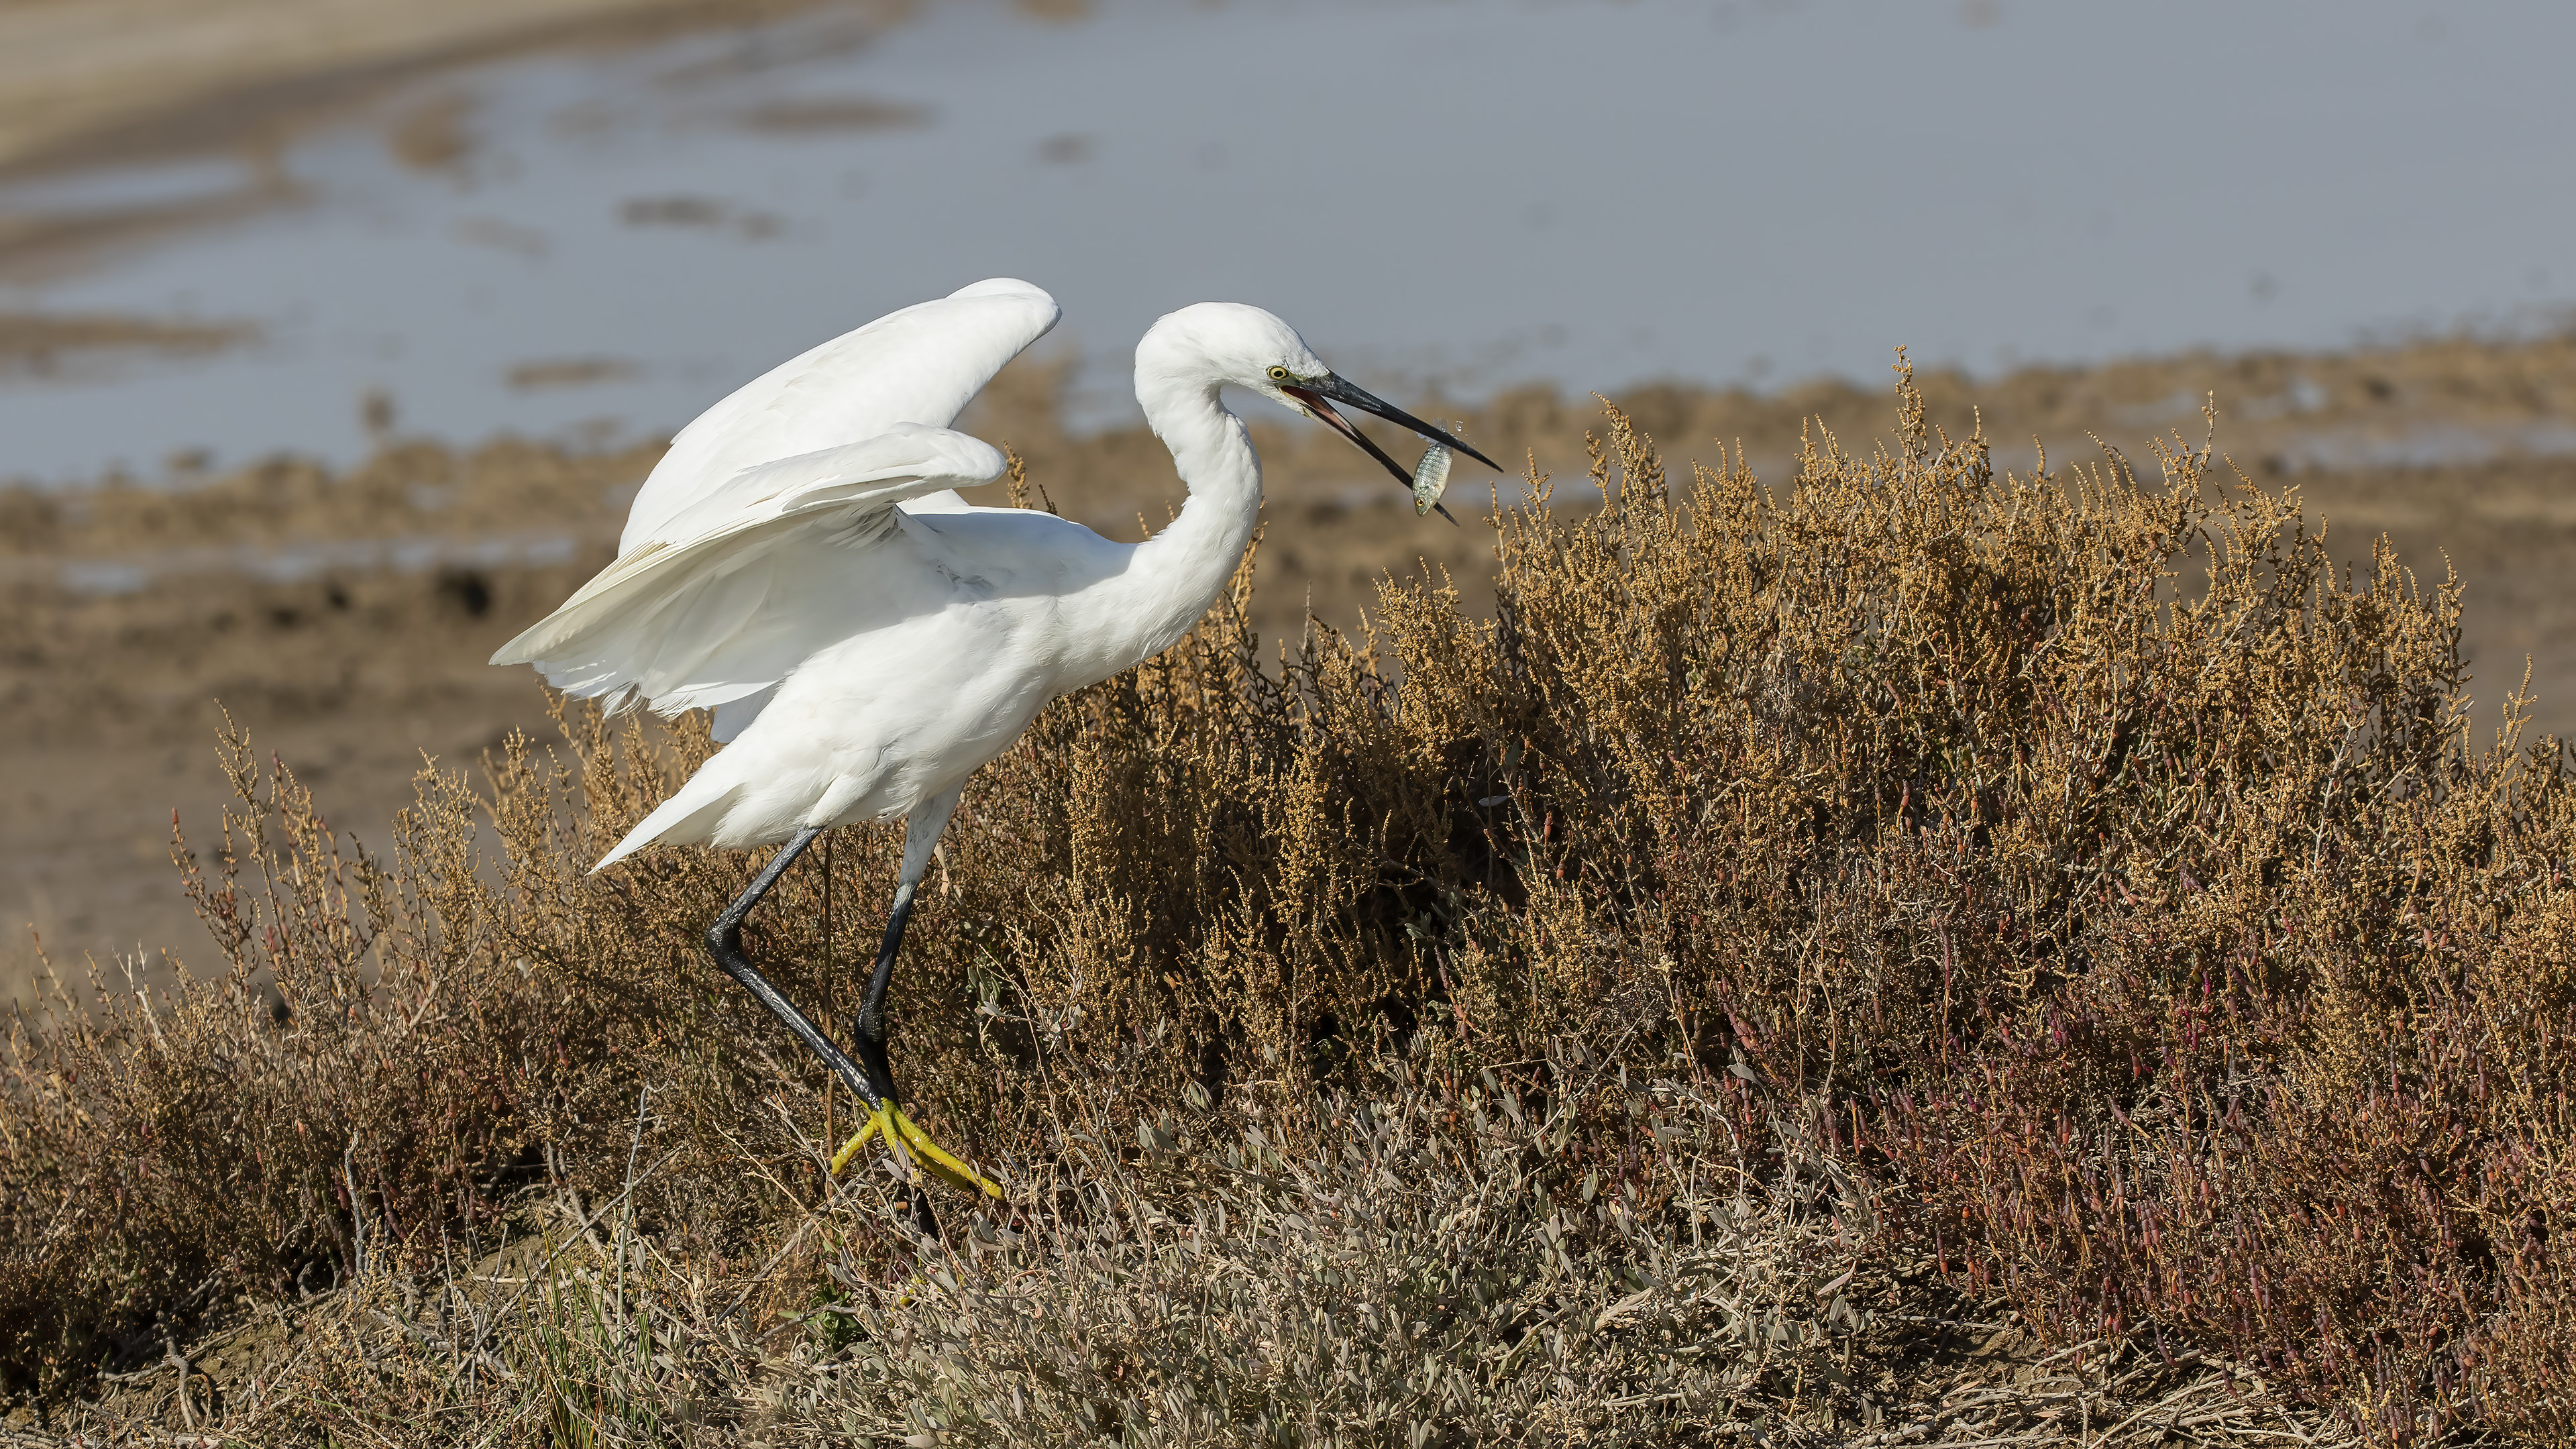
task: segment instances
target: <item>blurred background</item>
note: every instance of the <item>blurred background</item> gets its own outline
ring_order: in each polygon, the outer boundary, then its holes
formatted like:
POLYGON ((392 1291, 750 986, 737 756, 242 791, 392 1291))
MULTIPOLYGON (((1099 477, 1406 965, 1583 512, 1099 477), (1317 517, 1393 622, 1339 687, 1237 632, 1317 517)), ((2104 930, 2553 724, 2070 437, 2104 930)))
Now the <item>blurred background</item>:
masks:
MULTIPOLYGON (((1737 443, 1775 486, 1811 417, 1861 449, 1892 421, 1888 365, 1903 344, 1954 430, 1980 416, 2006 467, 2128 451, 2220 407, 2219 448, 2264 487, 2295 486, 2352 558, 2386 532, 2429 585, 2461 571, 2479 706, 2495 717, 2530 663, 2542 726, 2576 726, 2576 108, 2563 81, 2576 10, 2550 3, 2089 4, 2011 0, 442 0, 0 0, 0 994, 24 999, 39 960, 203 954, 168 858, 173 809, 202 850, 217 837, 216 701, 313 785, 332 822, 379 850, 425 756, 468 770, 513 727, 547 730, 535 678, 481 660, 610 557, 624 505, 674 427, 769 365, 880 313, 998 273, 1047 286, 1067 320, 999 381, 967 425, 1018 450, 1060 510, 1131 538, 1180 496, 1127 391, 1128 350, 1157 314, 1208 297, 1258 302, 1289 318, 1340 371, 1548 472, 1580 476, 1595 391, 1629 406, 1678 462, 1737 443)), ((1491 530, 1417 522, 1389 479, 1283 416, 1261 434, 1271 487, 1258 616, 1266 635, 1360 626, 1379 571, 1444 567, 1471 598, 1486 588, 1491 530)))

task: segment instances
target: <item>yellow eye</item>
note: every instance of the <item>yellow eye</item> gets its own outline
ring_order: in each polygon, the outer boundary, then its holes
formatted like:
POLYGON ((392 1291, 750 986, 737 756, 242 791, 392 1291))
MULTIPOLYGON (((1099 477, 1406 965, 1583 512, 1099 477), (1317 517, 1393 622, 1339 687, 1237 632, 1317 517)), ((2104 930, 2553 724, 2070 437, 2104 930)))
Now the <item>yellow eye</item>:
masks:
POLYGON ((1285 381, 1289 379, 1291 373, 1283 366, 1273 366, 1267 370, 1270 377, 1276 381, 1285 381))

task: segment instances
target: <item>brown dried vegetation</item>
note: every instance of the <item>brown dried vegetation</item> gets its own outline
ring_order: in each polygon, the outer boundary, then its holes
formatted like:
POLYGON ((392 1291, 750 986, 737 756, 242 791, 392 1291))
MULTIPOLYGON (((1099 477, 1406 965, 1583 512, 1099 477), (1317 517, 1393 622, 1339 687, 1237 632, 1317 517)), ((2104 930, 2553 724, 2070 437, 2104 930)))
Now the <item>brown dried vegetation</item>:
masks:
MULTIPOLYGON (((2368 574, 2338 572, 2289 499, 2222 478, 2206 448, 2013 478, 1929 423, 1908 380, 1893 448, 1858 457, 1820 433, 1776 494, 1738 463, 1670 483, 1651 442, 1615 409, 1592 456, 1602 507, 1501 512, 1494 617, 1474 617, 1438 579, 1388 580, 1370 643, 1321 632, 1266 654, 1238 592, 1170 654, 1056 706, 972 787, 919 909, 895 995, 897 1050, 926 1126, 1011 1179, 1007 1209, 982 1218, 951 1197, 943 1244, 905 1241, 887 1168, 831 1188, 817 1170, 848 1104, 699 953, 698 932, 756 860, 660 851, 595 881, 580 870, 710 749, 568 716, 563 753, 514 740, 483 798, 433 772, 383 860, 359 855, 237 740, 238 811, 211 855, 181 854, 228 969, 157 1002, 115 992, 16 1033, 0 1151, 0 1355, 45 1413, 118 1427, 203 1421, 244 1437, 588 1443, 688 1439, 1202 1443, 2431 1441, 2485 1435, 2566 1444, 2576 1408, 2570 1028, 2576 1028, 2576 795, 2556 743, 2474 728, 2461 686, 2455 581, 2423 589, 2383 547, 2368 574), (72 1407, 106 1372, 144 1387, 72 1407)), ((825 1016, 850 1004, 900 835, 852 829, 754 917, 752 952, 825 1016)))

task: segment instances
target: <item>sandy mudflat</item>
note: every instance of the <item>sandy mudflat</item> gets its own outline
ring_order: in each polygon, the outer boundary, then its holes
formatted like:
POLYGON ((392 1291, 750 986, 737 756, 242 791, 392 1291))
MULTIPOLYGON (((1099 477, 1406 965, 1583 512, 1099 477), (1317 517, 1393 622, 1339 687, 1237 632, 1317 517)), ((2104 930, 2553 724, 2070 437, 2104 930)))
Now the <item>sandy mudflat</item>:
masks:
POLYGON ((0 0, 0 173, 126 157, 182 154, 256 144, 315 110, 356 98, 398 74, 539 46, 606 43, 681 26, 740 23, 795 9, 794 0, 244 0, 0 0))
MULTIPOLYGON (((0 181, 69 173, 88 168, 220 157, 247 164, 223 187, 152 201, 0 209, 0 280, 37 281, 79 270, 109 251, 260 213, 296 201, 300 192, 275 161, 284 143, 306 129, 376 105, 402 82, 511 53, 636 43, 684 30, 749 24, 804 7, 813 0, 127 0, 0 0, 0 181)), ((461 132, 435 100, 388 121, 387 145, 406 166, 433 168, 453 163, 461 132)), ((850 8, 858 24, 889 23, 906 13, 910 0, 863 0, 850 8)))

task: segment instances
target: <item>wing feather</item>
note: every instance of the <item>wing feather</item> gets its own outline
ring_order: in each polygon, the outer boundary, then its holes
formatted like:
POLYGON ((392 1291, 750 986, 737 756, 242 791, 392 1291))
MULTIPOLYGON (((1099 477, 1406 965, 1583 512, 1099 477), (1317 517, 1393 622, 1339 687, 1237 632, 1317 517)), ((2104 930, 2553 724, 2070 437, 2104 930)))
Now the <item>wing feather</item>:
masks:
POLYGON ((1003 277, 889 314, 781 364, 717 403, 679 433, 636 497, 620 542, 620 557, 548 617, 502 647, 494 664, 533 663, 556 685, 580 696, 647 701, 660 712, 717 707, 720 738, 729 738, 759 712, 783 678, 814 651, 851 632, 860 613, 901 613, 923 581, 885 574, 897 511, 944 512, 966 507, 953 489, 993 481, 1004 465, 995 449, 946 427, 1002 366, 1053 327, 1060 314, 1051 296, 1029 283, 1003 277))
POLYGON ((975 283, 948 296, 891 313, 783 363, 720 401, 683 429, 637 494, 619 548, 623 554, 652 539, 672 539, 671 522, 746 470, 877 435, 902 422, 945 429, 1002 366, 1052 328, 1061 313, 1049 294, 1027 282, 1003 278, 975 283))
POLYGON ((873 438, 746 468, 670 521, 681 542, 649 541, 610 564, 553 613, 496 651, 493 664, 534 663, 553 684, 581 697, 638 697, 662 712, 721 705, 767 691, 824 640, 808 637, 816 627, 847 627, 847 622, 811 618, 806 608, 814 579, 866 573, 866 557, 894 534, 899 503, 993 481, 1004 471, 1002 455, 979 440, 941 428, 900 424, 873 438))

